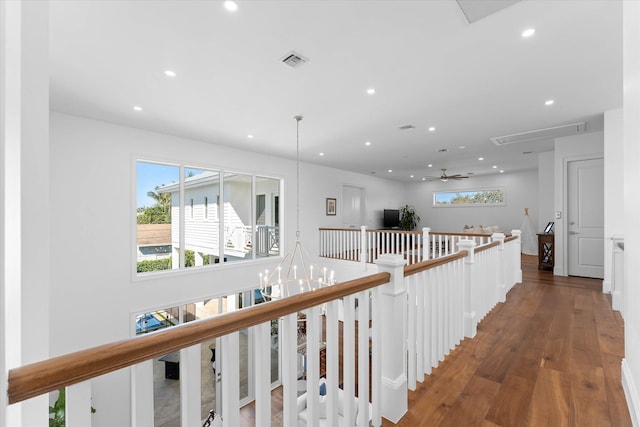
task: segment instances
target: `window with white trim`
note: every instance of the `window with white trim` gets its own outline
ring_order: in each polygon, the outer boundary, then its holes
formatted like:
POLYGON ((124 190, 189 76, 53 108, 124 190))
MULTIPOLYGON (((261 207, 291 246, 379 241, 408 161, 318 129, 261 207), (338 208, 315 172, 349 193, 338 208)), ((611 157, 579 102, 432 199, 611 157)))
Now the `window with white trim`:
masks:
POLYGON ((279 205, 280 179, 233 172, 143 161, 136 161, 136 192, 137 196, 136 225, 137 272, 140 274, 153 271, 182 269, 279 255, 279 205), (257 194, 264 196, 264 202, 259 208, 256 204, 257 194))

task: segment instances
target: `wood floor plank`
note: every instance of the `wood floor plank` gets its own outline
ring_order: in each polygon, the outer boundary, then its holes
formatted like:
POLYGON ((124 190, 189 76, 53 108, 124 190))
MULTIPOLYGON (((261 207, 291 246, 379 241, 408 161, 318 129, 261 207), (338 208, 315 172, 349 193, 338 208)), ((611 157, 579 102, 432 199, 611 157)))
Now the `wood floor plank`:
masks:
POLYGON ((621 362, 619 356, 606 353, 602 353, 603 369, 605 380, 607 399, 612 426, 621 427, 630 427, 632 424, 622 385, 621 370, 621 362))
POLYGON ((526 419, 531 401, 535 383, 535 379, 521 377, 513 374, 509 374, 505 378, 490 408, 487 412, 485 419, 498 425, 505 426, 515 426, 521 424, 526 419))
POLYGON ((592 310, 584 310, 576 309, 574 312, 574 325, 572 345, 572 362, 578 364, 582 364, 594 366, 602 366, 599 339, 596 324, 595 316, 592 310))
POLYGON ((572 425, 570 409, 571 405, 571 385, 570 374, 552 369, 544 369, 540 369, 537 381, 535 385, 527 418, 527 425, 532 427, 547 426, 563 427, 572 425))
POLYGON ((484 416, 490 407, 494 397, 499 390, 500 384, 478 376, 473 376, 467 384, 458 399, 438 425, 442 427, 455 427, 462 426, 471 427, 476 426, 481 427, 484 421, 484 416))
POLYGON ((571 366, 571 403, 572 407, 571 416, 574 425, 581 426, 592 425, 602 427, 612 426, 610 416, 605 383, 604 374, 602 367, 575 363, 571 366))

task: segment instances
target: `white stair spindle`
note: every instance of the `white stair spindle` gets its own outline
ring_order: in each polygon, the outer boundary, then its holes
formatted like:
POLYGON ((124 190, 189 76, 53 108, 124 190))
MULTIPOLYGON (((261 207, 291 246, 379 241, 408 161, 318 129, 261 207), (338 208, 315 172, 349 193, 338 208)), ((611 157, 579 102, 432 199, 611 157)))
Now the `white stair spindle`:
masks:
MULTIPOLYGON (((222 403, 223 427, 231 427, 238 426, 240 422, 239 411, 239 332, 235 332, 221 337, 222 352, 222 392, 223 396, 222 403)), ((217 361, 217 368, 220 369, 219 361, 217 361)))
POLYGON ((369 402, 370 386, 369 381, 370 365, 369 367, 370 353, 369 339, 370 335, 369 327, 370 313, 369 307, 370 305, 369 291, 363 291, 358 294, 359 305, 358 309, 358 365, 358 426, 364 426, 369 424, 370 413, 369 402))
POLYGON ((328 425, 334 426, 338 424, 338 401, 337 396, 338 392, 339 372, 339 323, 338 314, 340 301, 332 301, 327 303, 326 326, 326 336, 327 344, 326 356, 327 406, 327 417, 328 425))
POLYGON ((271 357, 270 334, 271 333, 270 322, 265 322, 254 327, 254 346, 256 355, 263 355, 254 358, 255 368, 255 413, 256 427, 269 427, 271 424, 271 394, 270 390, 271 378, 271 357))
POLYGON ((344 416, 346 420, 346 425, 353 426, 355 422, 355 409, 354 405, 355 387, 355 324, 354 320, 355 314, 355 298, 352 296, 345 296, 344 301, 343 341, 343 376, 344 416))
POLYGON ((371 297, 372 311, 372 357, 371 355, 372 362, 372 385, 372 425, 375 427, 380 427, 382 423, 381 416, 382 394, 381 379, 382 381, 382 360, 381 353, 382 349, 381 342, 382 331, 381 328, 382 310, 380 292, 379 286, 371 290, 372 298, 371 297))

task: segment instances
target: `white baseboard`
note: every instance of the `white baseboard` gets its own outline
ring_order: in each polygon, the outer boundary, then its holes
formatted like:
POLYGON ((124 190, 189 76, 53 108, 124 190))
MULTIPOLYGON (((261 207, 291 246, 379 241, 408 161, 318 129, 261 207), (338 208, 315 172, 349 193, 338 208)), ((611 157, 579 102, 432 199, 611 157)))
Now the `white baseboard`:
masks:
POLYGON ((603 280, 602 285, 602 292, 605 293, 611 293, 611 282, 608 280, 603 280))
POLYGON ((638 423, 640 418, 640 399, 638 395, 638 390, 634 381, 626 359, 622 358, 622 383, 624 392, 629 410, 631 420, 634 427, 639 427, 638 423))

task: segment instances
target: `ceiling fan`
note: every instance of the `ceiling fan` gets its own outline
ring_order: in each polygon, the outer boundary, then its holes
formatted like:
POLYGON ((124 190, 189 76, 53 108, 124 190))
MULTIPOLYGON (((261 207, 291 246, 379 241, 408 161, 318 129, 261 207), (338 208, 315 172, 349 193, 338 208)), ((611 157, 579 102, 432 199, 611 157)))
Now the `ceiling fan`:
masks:
POLYGON ((442 174, 440 177, 440 181, 445 182, 451 179, 452 180, 458 180, 470 178, 468 176, 462 175, 461 174, 449 175, 446 174, 446 169, 440 169, 442 170, 442 174))

